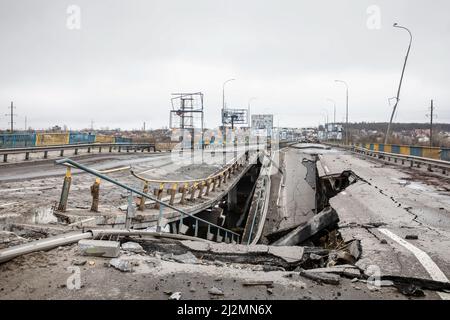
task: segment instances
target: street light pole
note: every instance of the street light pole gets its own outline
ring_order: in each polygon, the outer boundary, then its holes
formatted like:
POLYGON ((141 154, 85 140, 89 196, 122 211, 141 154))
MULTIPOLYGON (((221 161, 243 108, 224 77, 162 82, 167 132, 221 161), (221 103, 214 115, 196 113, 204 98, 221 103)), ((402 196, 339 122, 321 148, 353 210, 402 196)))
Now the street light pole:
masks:
MULTIPOLYGON (((222 96, 223 100, 222 112, 222 116, 223 116, 223 112, 225 108, 225 87, 226 83, 236 80, 233 78, 231 79, 229 79, 223 83, 223 98, 222 96)), ((223 117, 222 119, 222 124, 224 124, 223 121, 223 117)))
POLYGON ((396 101, 391 115, 386 134, 384 144, 388 144, 389 140, 389 137, 391 129, 392 123, 396 110, 397 109, 400 97, 400 93, 403 79, 406 66, 410 51, 413 39, 412 34, 408 28, 401 26, 400 26, 396 23, 394 23, 393 27, 398 28, 404 29, 409 33, 410 37, 409 45, 407 51, 402 71, 398 89, 396 99, 396 101))
POLYGON ((328 124, 329 122, 328 111, 325 109, 322 110, 325 112, 324 117, 325 122, 324 131, 326 134, 326 139, 328 142, 328 124))
POLYGON ((349 89, 348 85, 345 81, 341 80, 335 80, 335 82, 340 83, 341 83, 345 84, 346 88, 346 127, 345 131, 346 139, 346 143, 348 146, 349 142, 349 136, 348 119, 348 114, 349 96, 349 89))
POLYGON ((250 107, 251 101, 256 100, 254 99, 258 99, 255 97, 251 97, 248 102, 248 116, 247 114, 248 118, 247 120, 248 122, 250 128, 251 126, 251 122, 250 107))

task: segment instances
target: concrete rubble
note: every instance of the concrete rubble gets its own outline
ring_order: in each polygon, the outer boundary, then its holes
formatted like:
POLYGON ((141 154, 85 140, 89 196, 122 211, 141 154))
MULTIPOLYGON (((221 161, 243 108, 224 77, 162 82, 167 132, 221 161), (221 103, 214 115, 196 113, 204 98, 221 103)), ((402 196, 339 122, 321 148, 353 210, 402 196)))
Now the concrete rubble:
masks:
POLYGON ((83 239, 78 242, 78 248, 81 254, 88 256, 107 257, 116 258, 120 253, 120 242, 116 241, 109 241, 97 240, 83 239))
POLYGON ((329 228, 331 229, 335 227, 339 221, 339 218, 337 213, 333 208, 329 207, 324 210, 318 214, 314 216, 305 224, 298 227, 280 239, 273 243, 274 246, 294 246, 302 243, 318 233, 323 230, 329 228))
POLYGON ((257 254, 277 257, 288 263, 293 263, 301 261, 303 257, 304 247, 284 246, 276 247, 264 245, 252 245, 248 246, 246 245, 232 244, 210 243, 195 241, 181 241, 182 245, 194 251, 207 253, 205 252, 215 253, 219 255, 228 255, 226 254, 238 255, 257 254))
POLYGON ((123 250, 135 253, 140 253, 145 252, 141 245, 135 242, 126 242, 121 245, 122 250, 123 250))
POLYGON ((117 258, 114 258, 109 261, 110 266, 111 266, 123 272, 132 272, 133 270, 132 262, 131 261, 117 258))

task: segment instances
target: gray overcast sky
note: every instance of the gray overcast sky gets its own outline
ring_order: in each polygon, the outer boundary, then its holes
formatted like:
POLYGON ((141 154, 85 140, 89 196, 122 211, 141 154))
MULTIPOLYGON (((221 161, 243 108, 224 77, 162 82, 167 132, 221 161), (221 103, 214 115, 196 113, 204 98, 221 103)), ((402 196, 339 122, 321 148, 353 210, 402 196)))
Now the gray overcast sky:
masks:
POLYGON ((275 113, 275 125, 295 127, 313 125, 323 122, 326 107, 332 118, 332 104, 325 99, 333 98, 338 102, 337 119, 342 121, 345 114, 345 90, 343 85, 335 84, 333 79, 345 79, 350 87, 350 121, 387 121, 390 110, 387 98, 395 96, 409 38, 406 31, 392 28, 393 21, 410 28, 415 38, 407 68, 397 120, 425 122, 430 99, 434 98, 439 122, 450 122, 450 18, 450 2, 446 0, 389 0, 385 1, 345 0, 312 1, 298 0, 157 0, 138 1, 88 0, 0 0, 0 98, 1 114, 0 128, 8 128, 7 109, 12 99, 17 106, 17 128, 23 128, 25 114, 31 127, 44 128, 57 124, 76 129, 89 127, 92 118, 96 127, 141 128, 144 120, 150 128, 167 127, 171 92, 204 92, 206 125, 213 128, 219 124, 223 81, 233 77, 238 79, 226 86, 228 107, 246 107, 249 97, 258 97, 252 103, 253 113, 275 113), (81 10, 81 29, 72 30, 66 27, 68 5, 77 5, 81 10), (381 29, 368 29, 367 20, 373 16, 366 11, 372 4, 380 7, 381 29))

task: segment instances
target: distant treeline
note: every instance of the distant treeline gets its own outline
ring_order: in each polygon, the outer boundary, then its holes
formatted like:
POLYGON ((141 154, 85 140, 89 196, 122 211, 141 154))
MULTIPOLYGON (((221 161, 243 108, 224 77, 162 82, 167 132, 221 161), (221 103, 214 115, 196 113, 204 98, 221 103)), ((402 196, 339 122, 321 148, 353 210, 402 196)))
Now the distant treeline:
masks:
MULTIPOLYGON (((359 123, 349 123, 349 128, 356 130, 371 130, 385 132, 387 128, 388 124, 387 122, 361 122, 359 123)), ((409 131, 417 129, 430 129, 430 123, 393 123, 392 130, 397 132, 402 131, 409 131)), ((439 132, 443 131, 450 132, 450 123, 437 123, 433 125, 433 131, 439 132)))

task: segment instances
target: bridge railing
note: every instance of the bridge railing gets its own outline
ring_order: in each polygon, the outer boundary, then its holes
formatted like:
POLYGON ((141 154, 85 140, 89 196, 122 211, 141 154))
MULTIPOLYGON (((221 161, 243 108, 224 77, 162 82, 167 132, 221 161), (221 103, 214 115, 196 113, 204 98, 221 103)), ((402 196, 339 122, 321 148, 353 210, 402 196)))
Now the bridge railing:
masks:
POLYGON ((159 216, 157 224, 157 230, 160 231, 164 208, 167 207, 181 214, 181 218, 180 223, 182 224, 183 218, 191 218, 195 220, 194 229, 194 236, 198 237, 199 223, 207 224, 208 234, 216 231, 216 241, 220 241, 222 237, 219 233, 223 234, 223 238, 227 243, 228 241, 240 243, 240 235, 230 230, 210 222, 187 212, 186 211, 176 207, 169 203, 164 202, 159 199, 148 194, 140 191, 130 186, 124 184, 101 173, 95 170, 85 166, 77 162, 67 158, 55 161, 57 164, 66 165, 77 168, 83 171, 115 185, 128 191, 128 207, 125 228, 130 229, 132 225, 133 212, 132 205, 133 194, 139 195, 140 197, 154 201, 159 205, 159 216))
MULTIPOLYGON (((170 197, 168 201, 170 205, 174 205, 177 194, 181 195, 178 203, 184 205, 188 199, 192 201, 196 198, 200 199, 204 196, 208 196, 210 192, 215 192, 216 188, 220 188, 222 184, 226 184, 233 174, 240 170, 244 165, 253 161, 251 158, 250 152, 246 152, 238 157, 233 159, 221 170, 205 178, 186 180, 177 180, 179 181, 168 180, 148 179, 141 174, 130 170, 131 174, 144 182, 144 187, 143 192, 146 193, 153 188, 153 194, 158 198, 156 199, 161 200, 165 189, 170 197)), ((141 199, 139 209, 143 210, 145 206, 145 199, 141 199)))
POLYGON ((111 152, 117 149, 119 153, 124 149, 127 153, 131 150, 137 151, 138 150, 144 151, 145 150, 152 151, 150 150, 156 151, 155 145, 147 143, 140 144, 132 143, 91 143, 89 144, 79 144, 43 146, 33 147, 24 147, 16 148, 0 149, 0 155, 3 155, 3 162, 8 162, 8 155, 13 154, 25 154, 24 160, 29 160, 32 153, 43 153, 43 158, 46 159, 48 158, 48 152, 59 151, 62 158, 65 150, 74 150, 74 155, 77 155, 80 149, 87 149, 88 153, 97 148, 99 152, 102 152, 102 149, 107 149, 111 152))
POLYGON ((441 170, 443 174, 447 174, 450 170, 450 161, 441 160, 422 157, 411 155, 406 155, 400 154, 374 150, 352 145, 353 146, 340 145, 336 146, 347 149, 353 152, 363 154, 385 160, 389 161, 393 161, 396 163, 401 163, 402 165, 409 164, 410 167, 416 167, 420 168, 422 165, 427 167, 428 171, 433 171, 434 169, 441 170))

